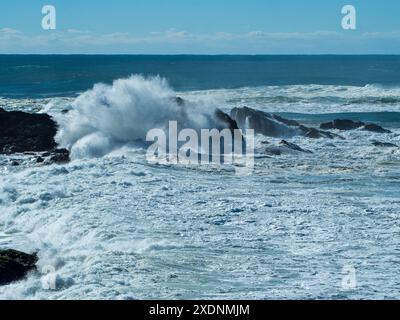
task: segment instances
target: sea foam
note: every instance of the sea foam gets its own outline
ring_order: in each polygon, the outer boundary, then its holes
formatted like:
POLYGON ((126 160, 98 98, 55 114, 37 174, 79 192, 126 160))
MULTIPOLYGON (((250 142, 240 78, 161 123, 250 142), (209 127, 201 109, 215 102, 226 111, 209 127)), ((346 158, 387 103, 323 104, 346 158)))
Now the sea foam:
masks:
POLYGON ((102 84, 97 84, 90 90, 80 95, 72 104, 72 110, 65 115, 59 114, 55 116, 60 128, 56 140, 62 146, 68 148, 71 152, 72 158, 101 157, 119 147, 139 141, 144 141, 149 130, 156 128, 166 128, 169 121, 175 120, 186 127, 195 129, 212 127, 212 115, 215 108, 212 101, 207 99, 200 99, 185 102, 185 107, 180 106, 175 99, 176 95, 165 79, 158 77, 147 78, 142 76, 135 75, 128 78, 114 81, 112 85, 102 84), (185 111, 190 109, 190 113, 185 111))

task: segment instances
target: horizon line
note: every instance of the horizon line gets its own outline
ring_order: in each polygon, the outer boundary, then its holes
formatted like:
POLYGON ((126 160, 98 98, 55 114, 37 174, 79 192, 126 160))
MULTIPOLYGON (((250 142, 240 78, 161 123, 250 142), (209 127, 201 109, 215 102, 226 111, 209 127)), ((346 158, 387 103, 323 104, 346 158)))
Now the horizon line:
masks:
POLYGON ((313 53, 309 54, 305 53, 291 53, 251 54, 222 53, 214 54, 198 54, 194 53, 189 54, 185 53, 0 53, 0 56, 26 56, 30 55, 39 56, 400 56, 400 53, 359 53, 361 54, 353 53, 313 53))

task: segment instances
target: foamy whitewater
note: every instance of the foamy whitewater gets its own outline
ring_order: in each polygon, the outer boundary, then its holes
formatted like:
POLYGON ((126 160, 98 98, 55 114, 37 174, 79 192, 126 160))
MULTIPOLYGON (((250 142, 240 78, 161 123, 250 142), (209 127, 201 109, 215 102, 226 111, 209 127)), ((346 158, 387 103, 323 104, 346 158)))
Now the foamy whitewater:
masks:
POLYGON ((202 90, 175 92, 163 78, 133 77, 114 81, 113 85, 99 84, 75 98, 0 98, 0 108, 50 113, 60 125, 57 142, 71 151, 73 161, 66 165, 41 166, 30 162, 23 155, 0 156, 0 248, 13 248, 28 252, 39 252, 39 271, 54 270, 50 275, 56 280, 56 288, 49 290, 42 284, 49 279, 39 273, 33 273, 25 280, 0 288, 0 299, 170 299, 267 299, 400 298, 399 243, 400 185, 400 149, 372 146, 374 140, 400 145, 400 88, 374 85, 360 86, 307 85, 246 87, 239 89, 202 90), (285 153, 279 156, 266 155, 266 143, 277 144, 282 140, 257 136, 255 169, 252 175, 237 176, 227 168, 188 168, 176 165, 151 165, 145 160, 146 146, 143 142, 148 129, 165 126, 167 120, 179 117, 190 127, 211 126, 209 116, 217 107, 225 111, 244 105, 269 112, 277 112, 311 126, 337 118, 347 118, 373 122, 392 130, 392 134, 378 134, 359 130, 340 132, 347 140, 311 139, 296 137, 289 140, 314 153, 285 153), (344 268, 355 268, 356 287, 347 291, 342 285, 344 268), (177 95, 187 100, 191 113, 182 115, 171 99, 177 95), (21 167, 11 167, 12 158, 22 161, 21 167))

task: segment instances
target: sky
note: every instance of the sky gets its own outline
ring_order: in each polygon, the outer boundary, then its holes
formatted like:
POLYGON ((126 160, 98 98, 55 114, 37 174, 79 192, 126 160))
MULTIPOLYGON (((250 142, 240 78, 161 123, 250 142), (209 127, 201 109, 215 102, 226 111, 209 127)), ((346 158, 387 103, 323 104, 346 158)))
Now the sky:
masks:
POLYGON ((109 1, 87 0, 0 0, 0 53, 21 54, 35 53, 68 54, 72 53, 95 54, 400 54, 400 1, 396 0, 301 0, 117 0, 109 1), (43 5, 53 5, 56 9, 56 30, 46 30, 42 29, 42 9, 43 5), (353 5, 356 10, 356 30, 343 30, 342 25, 342 8, 346 5, 353 5))

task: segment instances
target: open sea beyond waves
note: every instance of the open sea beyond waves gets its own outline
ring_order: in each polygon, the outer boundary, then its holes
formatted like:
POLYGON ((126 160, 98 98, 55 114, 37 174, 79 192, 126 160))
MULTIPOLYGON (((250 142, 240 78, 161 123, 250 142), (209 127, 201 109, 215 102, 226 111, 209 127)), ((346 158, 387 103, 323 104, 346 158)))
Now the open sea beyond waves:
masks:
POLYGON ((0 248, 13 248, 28 252, 39 252, 39 269, 48 270, 50 266, 56 275, 56 289, 43 288, 41 274, 32 274, 25 280, 0 288, 0 299, 154 299, 158 298, 187 299, 400 299, 400 148, 375 146, 373 140, 400 146, 400 56, 0 56, 0 107, 9 110, 50 113, 60 125, 57 143, 70 149, 72 160, 69 164, 47 166, 34 163, 23 155, 0 155, 0 248), (288 152, 277 155, 265 155, 265 145, 278 145, 282 139, 256 136, 255 167, 253 174, 238 177, 228 168, 201 167, 192 168, 176 165, 150 165, 145 158, 146 148, 133 143, 144 138, 146 131, 156 119, 175 117, 161 102, 172 96, 181 96, 200 113, 219 108, 229 113, 232 108, 245 106, 280 115, 312 127, 334 119, 349 119, 375 123, 393 132, 381 134, 360 130, 336 132, 346 139, 310 139, 300 136, 286 139, 313 153, 288 152), (346 270, 354 270, 356 283, 351 289, 342 285, 346 270), (108 108, 98 108, 99 101, 107 101, 108 108), (12 160, 20 160, 21 166, 11 167, 12 160), (81 110, 64 114, 63 110, 81 110))

